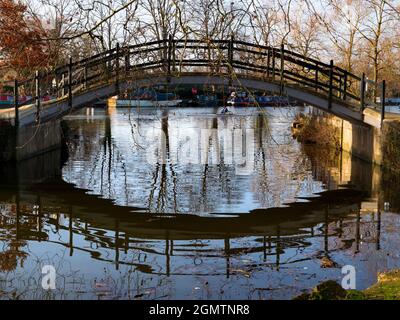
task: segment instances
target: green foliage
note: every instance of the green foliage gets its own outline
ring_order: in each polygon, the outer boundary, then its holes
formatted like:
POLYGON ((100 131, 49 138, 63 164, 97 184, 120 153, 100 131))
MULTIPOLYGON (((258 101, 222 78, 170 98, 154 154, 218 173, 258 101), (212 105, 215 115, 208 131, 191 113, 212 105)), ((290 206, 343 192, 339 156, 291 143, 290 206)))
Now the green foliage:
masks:
POLYGON ((400 270, 395 269, 389 272, 379 274, 378 279, 378 283, 367 289, 364 292, 369 299, 380 300, 400 300, 400 270))
POLYGON ((341 287, 337 282, 332 280, 328 280, 316 286, 311 293, 307 294, 307 293, 300 295, 293 300, 340 300, 345 298, 347 293, 346 290, 341 287))
POLYGON ((395 269, 389 272, 378 274, 378 283, 363 291, 355 290, 345 290, 336 282, 332 280, 325 281, 317 286, 309 293, 304 293, 294 298, 294 300, 400 300, 400 270, 395 269))

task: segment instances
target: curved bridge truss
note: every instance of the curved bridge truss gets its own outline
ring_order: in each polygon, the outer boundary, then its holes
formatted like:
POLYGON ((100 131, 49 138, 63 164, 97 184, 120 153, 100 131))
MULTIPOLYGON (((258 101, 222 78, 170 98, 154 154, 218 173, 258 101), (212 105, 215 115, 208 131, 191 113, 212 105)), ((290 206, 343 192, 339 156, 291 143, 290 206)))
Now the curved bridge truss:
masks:
POLYGON ((42 122, 61 117, 75 108, 81 107, 93 102, 122 92, 131 88, 161 84, 215 84, 239 86, 250 89, 266 90, 289 96, 305 102, 352 121, 363 121, 363 112, 366 107, 381 110, 381 106, 372 101, 372 95, 379 90, 384 98, 384 86, 365 79, 365 76, 358 76, 334 65, 332 60, 328 64, 299 54, 286 49, 263 46, 233 39, 204 41, 183 39, 178 41, 169 36, 169 39, 122 47, 118 45, 115 48, 78 61, 70 61, 50 72, 41 74, 37 72, 34 78, 22 81, 15 81, 15 108, 4 110, 0 115, 1 119, 14 119, 14 124, 20 126, 42 122), (19 99, 22 95, 32 97, 22 103, 19 99))

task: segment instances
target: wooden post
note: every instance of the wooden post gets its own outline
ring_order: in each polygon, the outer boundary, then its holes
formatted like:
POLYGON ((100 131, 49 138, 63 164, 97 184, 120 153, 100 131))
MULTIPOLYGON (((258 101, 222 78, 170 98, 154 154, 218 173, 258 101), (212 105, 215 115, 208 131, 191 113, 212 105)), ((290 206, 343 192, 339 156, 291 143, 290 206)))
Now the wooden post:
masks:
POLYGON ((365 73, 363 73, 362 76, 360 86, 360 100, 361 112, 362 114, 365 107, 365 73))
POLYGON ((118 42, 116 45, 115 69, 116 67, 115 74, 115 78, 116 76, 115 83, 116 93, 119 94, 119 72, 120 66, 119 62, 120 46, 118 42))
POLYGON ((62 72, 61 77, 62 86, 61 89, 61 97, 63 98, 65 95, 65 74, 66 73, 62 72))
POLYGON ((228 44, 228 70, 229 80, 228 85, 231 86, 232 86, 232 82, 233 64, 233 53, 234 47, 233 49, 234 43, 234 37, 232 33, 228 44))
POLYGON ((171 65, 172 49, 172 35, 170 34, 168 38, 168 46, 167 63, 167 73, 169 77, 171 73, 171 65))
POLYGON ((172 72, 175 72, 176 70, 176 43, 172 36, 171 37, 171 56, 172 72))
POLYGON ((69 108, 72 108, 72 58, 70 55, 69 59, 68 70, 68 104, 69 108))
POLYGON ((70 251, 69 255, 72 256, 73 256, 73 231, 72 214, 72 208, 70 208, 69 211, 69 227, 68 225, 69 233, 69 245, 70 251))
POLYGON ((55 78, 56 84, 55 83, 56 91, 56 97, 59 98, 59 84, 60 80, 58 72, 56 70, 55 74, 55 78))
POLYGON ((344 78, 343 93, 343 100, 345 101, 347 98, 347 70, 344 74, 344 78))
POLYGON ((279 272, 280 264, 280 252, 281 248, 280 241, 280 227, 278 223, 276 233, 277 234, 276 239, 275 249, 276 251, 276 267, 279 272))
POLYGON ((129 49, 130 48, 126 47, 125 60, 125 76, 127 77, 130 67, 130 58, 129 49))
POLYGON ((270 67, 270 57, 271 59, 270 54, 270 49, 268 49, 267 54, 267 75, 268 79, 270 75, 270 69, 269 71, 270 67))
POLYGON ((333 70, 334 66, 333 64, 333 60, 330 60, 329 78, 329 91, 328 104, 328 108, 331 109, 332 105, 333 86, 333 70))
POLYGON ((19 127, 19 110, 18 105, 19 103, 18 98, 19 100, 18 89, 18 80, 15 79, 14 82, 14 103, 15 115, 15 119, 14 123, 15 127, 19 127))
POLYGON ((272 48, 272 77, 274 81, 275 79, 275 48, 272 48))
POLYGON ((281 61, 280 70, 280 93, 281 97, 283 95, 284 85, 284 45, 282 42, 281 47, 281 55, 280 59, 281 61))
POLYGON ((35 90, 36 108, 36 123, 39 123, 40 121, 40 90, 39 75, 39 71, 36 71, 35 74, 35 90))
POLYGON ((232 70, 233 66, 233 50, 234 38, 233 34, 232 34, 229 41, 228 52, 228 61, 229 65, 231 68, 232 70))
POLYGON ((385 103, 386 87, 386 83, 384 79, 382 82, 381 103, 381 128, 383 123, 383 122, 385 118, 385 103))
POLYGON ((319 67, 318 63, 316 63, 315 78, 315 89, 317 93, 318 91, 318 80, 319 82, 318 75, 319 67))
POLYGON ((84 87, 86 90, 87 86, 88 72, 87 66, 85 66, 84 69, 84 87))

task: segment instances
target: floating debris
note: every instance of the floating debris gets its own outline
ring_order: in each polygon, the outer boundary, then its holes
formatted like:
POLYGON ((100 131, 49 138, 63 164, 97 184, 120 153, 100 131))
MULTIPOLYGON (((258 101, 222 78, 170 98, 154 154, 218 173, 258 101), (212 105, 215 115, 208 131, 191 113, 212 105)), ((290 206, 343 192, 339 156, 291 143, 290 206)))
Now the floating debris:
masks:
POLYGON ((324 256, 326 257, 324 257, 320 260, 321 264, 321 267, 324 268, 333 268, 337 267, 337 264, 332 260, 328 257, 324 256))

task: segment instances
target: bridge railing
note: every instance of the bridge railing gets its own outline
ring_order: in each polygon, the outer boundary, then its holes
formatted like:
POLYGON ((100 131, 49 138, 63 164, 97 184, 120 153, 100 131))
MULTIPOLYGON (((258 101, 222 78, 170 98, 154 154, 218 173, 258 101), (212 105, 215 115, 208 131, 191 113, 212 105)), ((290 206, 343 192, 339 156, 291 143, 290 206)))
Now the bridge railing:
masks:
POLYGON ((149 77, 154 74, 178 77, 182 74, 189 73, 204 73, 228 78, 232 80, 243 76, 250 77, 280 84, 280 93, 283 94, 285 86, 294 86, 324 97, 328 100, 329 108, 335 101, 341 103, 356 111, 362 112, 366 106, 380 109, 380 105, 374 102, 371 93, 371 88, 376 91, 379 86, 362 76, 358 76, 334 65, 332 61, 325 63, 289 50, 282 45, 280 48, 259 45, 234 39, 220 40, 173 39, 171 36, 167 39, 122 47, 118 45, 114 48, 78 61, 69 60, 66 64, 46 73, 36 73, 34 77, 17 83, 15 96, 25 94, 33 98, 22 103, 17 103, 15 107, 16 123, 18 122, 19 108, 30 104, 36 107, 36 121, 40 121, 41 108, 55 101, 67 99, 72 109, 72 96, 107 84, 114 83, 118 90, 120 81, 129 80, 133 82, 139 77, 149 77))

